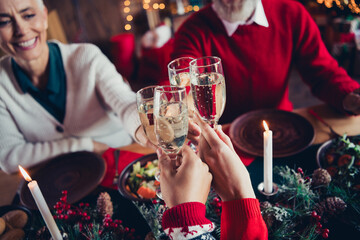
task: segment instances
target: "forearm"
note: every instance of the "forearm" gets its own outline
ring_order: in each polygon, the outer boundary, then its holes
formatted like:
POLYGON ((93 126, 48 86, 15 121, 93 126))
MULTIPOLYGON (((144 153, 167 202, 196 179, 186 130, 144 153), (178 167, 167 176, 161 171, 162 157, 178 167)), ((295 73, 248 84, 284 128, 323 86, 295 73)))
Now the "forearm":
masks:
POLYGON ((93 144, 91 138, 66 138, 59 140, 32 143, 23 141, 16 141, 10 137, 8 138, 3 138, 0 141, 0 149, 1 169, 8 173, 13 173, 18 171, 18 165, 28 168, 36 165, 51 158, 61 154, 79 151, 93 151, 93 144))

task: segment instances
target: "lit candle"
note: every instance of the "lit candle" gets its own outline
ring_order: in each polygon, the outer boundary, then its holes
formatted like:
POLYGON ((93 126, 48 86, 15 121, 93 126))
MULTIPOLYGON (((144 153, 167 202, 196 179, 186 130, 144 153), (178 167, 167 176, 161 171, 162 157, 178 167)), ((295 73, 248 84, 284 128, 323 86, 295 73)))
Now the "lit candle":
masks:
POLYGON ((42 216, 51 235, 53 240, 61 240, 63 239, 61 234, 56 224, 52 215, 44 198, 36 181, 31 179, 31 178, 25 170, 19 165, 20 172, 21 172, 26 181, 29 181, 28 186, 31 193, 42 216))
POLYGON ((263 134, 264 149, 263 147, 264 153, 264 189, 265 193, 272 193, 273 191, 273 181, 272 168, 273 163, 272 144, 272 132, 265 121, 263 121, 263 125, 265 129, 265 130, 263 134))

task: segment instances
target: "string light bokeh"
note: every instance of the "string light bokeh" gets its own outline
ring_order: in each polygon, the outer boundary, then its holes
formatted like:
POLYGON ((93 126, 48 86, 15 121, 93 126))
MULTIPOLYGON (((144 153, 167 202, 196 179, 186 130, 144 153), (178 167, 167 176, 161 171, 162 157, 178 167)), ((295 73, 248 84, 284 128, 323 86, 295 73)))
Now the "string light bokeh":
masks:
POLYGON ((355 0, 317 0, 317 3, 322 4, 328 8, 337 7, 342 10, 346 9, 344 8, 349 8, 349 9, 352 13, 359 14, 360 14, 360 9, 359 4, 357 4, 355 0))

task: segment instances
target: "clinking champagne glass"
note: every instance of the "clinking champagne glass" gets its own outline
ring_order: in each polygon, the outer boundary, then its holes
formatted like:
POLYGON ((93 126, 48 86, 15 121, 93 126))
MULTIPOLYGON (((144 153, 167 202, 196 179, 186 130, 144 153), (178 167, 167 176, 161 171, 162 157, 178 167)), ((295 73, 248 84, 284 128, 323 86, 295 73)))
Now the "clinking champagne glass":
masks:
POLYGON ((219 57, 211 56, 204 57, 195 59, 190 62, 190 76, 191 88, 194 101, 197 110, 201 118, 215 128, 217 124, 219 119, 224 111, 226 99, 226 91, 225 82, 221 60, 219 57))
POLYGON ((177 154, 181 149, 185 142, 188 131, 188 111, 186 99, 186 91, 185 87, 169 86, 159 86, 155 88, 154 101, 155 132, 159 145, 163 150, 173 161, 174 167, 179 165, 178 162, 177 154))
POLYGON ((141 89, 136 93, 138 111, 140 119, 146 135, 150 142, 154 144, 154 145, 158 145, 158 142, 155 135, 153 112, 154 98, 154 94, 156 86, 149 86, 141 89))
POLYGON ((183 86, 186 88, 189 117, 192 117, 193 113, 195 109, 193 98, 190 89, 190 68, 189 64, 195 58, 189 57, 181 57, 175 59, 168 64, 168 73, 170 84, 174 86, 183 86))
MULTIPOLYGON (((154 103, 154 98, 155 88, 158 86, 150 86, 140 89, 136 94, 138 111, 141 122, 142 125, 145 133, 150 142, 157 146, 159 145, 155 133, 155 125, 153 113, 154 103)), ((155 174, 155 178, 158 182, 159 180, 160 171, 158 170, 155 174)), ((155 191, 157 192, 157 196, 161 199, 161 193, 159 188, 155 191)))

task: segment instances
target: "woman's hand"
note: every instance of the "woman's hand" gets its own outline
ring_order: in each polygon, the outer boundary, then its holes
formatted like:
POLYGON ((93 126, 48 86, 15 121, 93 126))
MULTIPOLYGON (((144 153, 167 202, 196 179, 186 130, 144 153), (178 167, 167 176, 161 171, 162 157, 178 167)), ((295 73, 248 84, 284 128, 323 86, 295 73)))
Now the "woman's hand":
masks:
POLYGON ((354 114, 360 114, 360 89, 357 89, 347 95, 346 96, 343 101, 343 108, 347 111, 351 112, 354 114))
POLYGON ((234 150, 233 146, 229 137, 222 131, 221 126, 216 130, 213 129, 198 116, 198 114, 195 114, 195 118, 202 132, 198 148, 200 157, 203 161, 207 163, 213 176, 213 186, 215 190, 219 195, 223 201, 227 201, 244 198, 256 198, 251 184, 251 180, 248 171, 234 150))
POLYGON ((199 126, 191 119, 189 119, 188 132, 187 138, 195 145, 198 145, 201 133, 201 130, 199 126))
POLYGON ((208 166, 198 157, 190 147, 184 146, 181 153, 182 160, 180 167, 175 167, 174 160, 172 160, 159 148, 157 152, 159 160, 160 174, 160 184, 162 197, 166 204, 170 208, 182 203, 191 202, 200 202, 205 204, 209 193, 212 179, 212 175, 210 174, 208 166))

